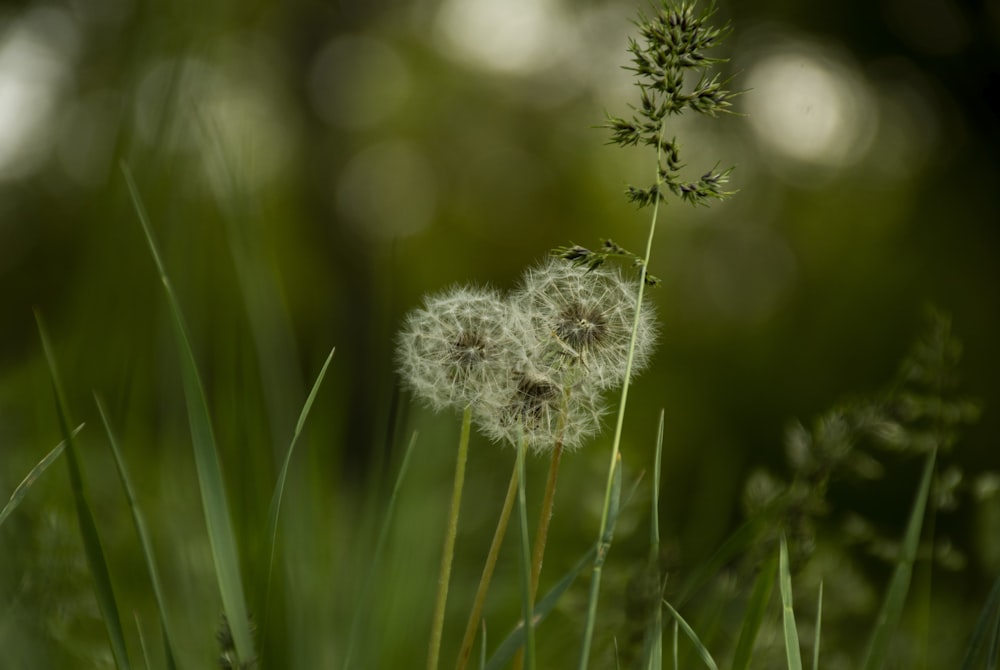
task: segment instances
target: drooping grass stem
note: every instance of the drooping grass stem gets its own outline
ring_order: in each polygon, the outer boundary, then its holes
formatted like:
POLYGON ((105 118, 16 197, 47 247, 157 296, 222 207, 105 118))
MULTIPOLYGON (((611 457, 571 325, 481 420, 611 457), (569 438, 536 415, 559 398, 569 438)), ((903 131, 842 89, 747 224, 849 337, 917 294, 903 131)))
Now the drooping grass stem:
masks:
POLYGON ((456 459, 455 474, 441 561, 437 594, 432 622, 427 664, 428 670, 436 670, 438 665, 447 597, 458 522, 472 420, 472 407, 468 406, 464 409, 458 452, 456 459))

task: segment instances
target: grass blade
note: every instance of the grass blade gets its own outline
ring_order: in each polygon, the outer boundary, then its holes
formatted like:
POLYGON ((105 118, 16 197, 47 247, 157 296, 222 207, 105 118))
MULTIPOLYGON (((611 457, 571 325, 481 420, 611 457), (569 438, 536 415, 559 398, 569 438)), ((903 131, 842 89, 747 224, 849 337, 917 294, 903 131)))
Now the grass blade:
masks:
POLYGON ((780 543, 779 574, 779 579, 781 598, 783 609, 783 621, 787 663, 789 670, 802 670, 802 660, 794 614, 792 587, 786 538, 782 535, 780 543))
POLYGON ((823 603, 823 582, 820 580, 815 627, 815 633, 813 649, 813 655, 812 670, 818 670, 819 666, 819 656, 821 645, 822 613, 823 603))
POLYGON ((153 589, 159 613, 165 653, 168 667, 175 667, 175 656, 166 604, 163 588, 144 517, 136 501, 134 489, 117 441, 108 419, 106 410, 100 398, 95 394, 95 401, 107 434, 119 477, 129 505, 134 525, 140 544, 153 589))
MULTIPOLYGON (((591 565, 596 555, 597 549, 596 544, 584 555, 536 605, 533 613, 536 626, 551 612, 561 596, 584 570, 591 565)), ((502 642, 486 664, 486 670, 499 670, 507 665, 514 657, 517 651, 524 643, 524 627, 522 621, 502 642)))
POLYGON ((663 594, 664 581, 660 573, 659 557, 660 551, 659 517, 658 513, 661 478, 662 453, 665 419, 665 411, 661 409, 659 419, 654 464, 651 503, 651 524, 650 568, 655 571, 660 592, 646 632, 644 653, 645 659, 644 667, 648 670, 661 670, 663 649, 663 618, 661 602, 663 594))
POLYGON ((178 343, 182 381, 187 408, 203 509, 223 607, 240 664, 252 663, 255 657, 234 532, 226 495, 219 457, 203 388, 179 303, 174 292, 152 232, 148 216, 129 168, 123 163, 121 167, 131 198, 166 293, 172 317, 172 323, 178 343))
POLYGON ((888 654, 891 638, 901 618, 916 556, 936 459, 936 449, 927 454, 921 481, 913 505, 902 545, 902 554, 893 574, 869 641, 863 665, 864 670, 876 670, 882 666, 888 654))
POLYGON ((266 623, 268 611, 270 589, 280 511, 289 469, 294 450, 335 351, 333 347, 326 359, 302 408, 278 478, 269 508, 267 534, 267 546, 265 567, 266 573, 263 588, 263 595, 258 604, 261 614, 261 620, 266 623))
POLYGON ((409 466, 410 457, 417 440, 418 433, 414 432, 404 453, 402 461, 381 526, 374 553, 371 560, 371 569, 366 576, 360 594, 359 603, 354 612, 343 666, 346 670, 350 664, 359 629, 360 622, 364 606, 369 600, 368 594, 374 572, 381 562, 381 558, 386 544, 399 492, 409 466))
POLYGON ((746 670, 750 665, 754 645, 769 604, 778 567, 778 557, 776 553, 762 567, 756 578, 748 603, 746 611, 734 654, 732 670, 746 670))
POLYGON ((662 602, 673 616, 676 622, 688 637, 706 666, 712 670, 718 670, 718 667, 708 650, 704 646, 695 632, 686 621, 668 601, 664 600, 662 602))
POLYGON ((1000 648, 1000 577, 995 582, 985 605, 980 615, 965 653, 960 670, 974 670, 980 667, 990 670, 996 670, 1000 648))
MULTIPOLYGON (((0 527, 19 505, 27 494, 29 489, 41 475, 63 452, 67 443, 64 439, 47 454, 39 463, 35 465, 13 491, 8 502, 0 512, 0 527)), ((70 433, 74 438, 82 429, 85 424, 81 424, 70 433)))
POLYGON ((93 578, 96 598, 107 630, 112 651, 117 667, 121 670, 130 670, 130 665, 122 625, 113 590, 106 560, 94 519, 85 494, 83 477, 73 440, 74 433, 69 430, 68 410, 58 373, 53 350, 40 314, 36 309, 35 315, 40 336, 50 372, 59 424, 63 436, 72 492, 88 567, 93 578))

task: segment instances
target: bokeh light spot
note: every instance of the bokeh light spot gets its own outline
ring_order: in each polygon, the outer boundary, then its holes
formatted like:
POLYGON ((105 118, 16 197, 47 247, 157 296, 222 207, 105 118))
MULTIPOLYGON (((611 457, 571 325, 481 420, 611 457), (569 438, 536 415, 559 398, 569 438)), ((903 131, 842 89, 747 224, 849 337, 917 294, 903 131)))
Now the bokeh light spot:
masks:
POLYGON ((815 46, 789 43, 769 50, 752 66, 747 77, 747 85, 753 92, 746 102, 752 126, 761 144, 775 157, 803 166, 839 167, 855 163, 863 158, 875 134, 878 122, 876 109, 860 76, 846 63, 832 54, 824 53, 815 46))
POLYGON ((398 53, 385 42, 368 37, 354 36, 341 36, 330 41, 314 59, 308 79, 308 89, 311 101, 319 116, 329 123, 352 129, 372 127, 389 117, 406 101, 411 89, 411 78, 408 67, 398 53))
POLYGON ((366 237, 381 240, 417 233, 428 225, 436 209, 436 183, 432 167, 420 149, 412 143, 404 140, 390 140, 364 149, 349 162, 338 177, 336 193, 338 211, 355 230, 366 237))

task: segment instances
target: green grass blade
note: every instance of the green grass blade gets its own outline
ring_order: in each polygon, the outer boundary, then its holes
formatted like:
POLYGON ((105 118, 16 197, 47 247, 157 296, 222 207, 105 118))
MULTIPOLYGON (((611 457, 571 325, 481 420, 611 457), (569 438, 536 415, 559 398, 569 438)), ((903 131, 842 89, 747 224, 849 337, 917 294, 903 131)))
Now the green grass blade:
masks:
POLYGON ((362 615, 366 605, 369 601, 369 593, 372 579, 376 569, 381 563, 381 558, 388 539, 391 523, 398 498, 398 494, 409 466, 410 458, 419 434, 415 431, 412 436, 403 456, 402 460, 381 526, 374 553, 370 563, 370 569, 364 580, 360 593, 359 604, 355 607, 343 666, 345 670, 349 667, 352 659, 352 653, 357 641, 362 615))
MULTIPOLYGON (((599 545, 594 544, 581 558, 552 588, 544 597, 535 604, 533 615, 534 626, 538 626, 554 608, 559 599, 584 569, 592 565, 596 559, 599 545)), ((511 661, 519 648, 524 644, 524 632, 523 624, 519 624, 501 643, 487 663, 486 670, 499 670, 511 661)), ((606 539, 613 533, 620 506, 621 475, 619 471, 615 477, 612 493, 608 528, 605 534, 606 539)), ((642 478, 633 483, 624 501, 627 506, 638 490, 642 478)))
POLYGON ((147 670, 151 668, 152 666, 148 649, 145 641, 145 637, 143 634, 138 612, 133 612, 136 624, 136 628, 143 660, 144 666, 147 670))
POLYGON ((754 646, 769 604, 778 567, 778 555, 774 554, 761 568, 755 581, 747 606, 736 647, 732 666, 732 670, 745 670, 749 668, 754 646))
POLYGON ((267 543, 264 583, 262 587, 262 596, 258 603, 262 621, 266 624, 268 612, 270 588, 272 575, 280 511, 289 469, 294 450, 335 351, 333 347, 326 359, 301 410, 298 420, 273 492, 268 514, 267 543))
POLYGON ((821 645, 822 614, 823 604, 823 583, 821 580, 819 588, 816 619, 815 626, 815 633, 813 649, 813 653, 812 670, 818 670, 819 666, 819 657, 821 645))
POLYGON ((675 603, 680 607, 726 565, 736 557, 742 554, 755 543, 762 532, 771 526, 776 515, 782 509, 780 500, 775 500, 755 517, 747 521, 729 536, 707 560, 699 564, 674 599, 675 603))
MULTIPOLYGON (((67 443, 64 439, 47 454, 39 463, 35 465, 13 491, 8 502, 0 512, 0 527, 20 504, 33 484, 41 475, 63 452, 67 443)), ((82 429, 85 424, 81 424, 70 433, 74 438, 82 429)))
POLYGON ((695 632, 686 621, 668 601, 664 600, 662 602, 673 616, 676 622, 687 636, 694 646, 697 652, 707 667, 713 670, 718 670, 718 666, 695 632))
POLYGON ((882 667, 888 654, 891 638, 896 629, 901 618, 915 561, 930 489, 936 458, 936 450, 932 450, 926 457, 925 466, 911 512, 901 549, 902 553, 892 577, 869 640, 863 666, 864 670, 876 670, 882 667))
POLYGON ((110 424, 104 404, 95 393, 95 401, 108 437, 118 474, 129 505, 133 522, 140 544, 153 589, 159 614, 164 643, 164 651, 168 666, 173 667, 175 656, 173 642, 173 637, 170 633, 170 619, 168 615, 165 596, 145 520, 135 496, 135 492, 116 438, 110 424))
POLYGON ((487 629, 485 620, 482 620, 481 624, 482 630, 480 662, 479 666, 480 670, 486 670, 487 648, 487 629))
POLYGON ((68 411, 51 344, 40 314, 37 310, 35 315, 52 382, 59 425, 63 436, 73 498, 88 566, 94 581, 95 595, 107 630, 112 651, 117 667, 121 670, 131 670, 124 634, 111 582, 109 570, 94 519, 85 494, 83 477, 73 440, 74 433, 69 430, 68 411))
POLYGON ((975 670, 980 667, 990 670, 996 669, 1000 652, 1000 577, 995 582, 985 605, 981 613, 966 650, 960 670, 975 670))
POLYGON ((665 585, 661 576, 659 563, 660 543, 658 507, 661 481, 662 450, 665 420, 665 411, 661 409, 658 425, 657 440, 655 453, 651 503, 651 527, 650 568, 656 571, 657 578, 660 585, 660 593, 648 625, 645 637, 644 654, 645 659, 644 667, 648 670, 662 670, 663 636, 662 589, 665 585))
POLYGON ((787 663, 789 670, 802 670, 802 662, 798 636, 794 613, 792 587, 787 544, 783 534, 780 543, 779 574, 780 591, 783 610, 783 621, 787 663))
POLYGON ((171 312, 173 326, 178 344, 182 382, 187 407, 196 467, 209 539, 224 611, 240 663, 252 663, 255 657, 234 532, 226 495, 219 457, 203 388, 179 303, 174 292, 152 232, 148 216, 129 168, 123 162, 122 170, 131 198, 166 293, 171 312))
MULTIPOLYGON (((536 605, 534 609, 534 620, 536 627, 553 610, 555 605, 563 594, 581 573, 592 564, 597 552, 596 544, 578 561, 536 605)), ((504 639, 486 664, 486 670, 499 670, 505 667, 514 657, 517 651, 524 643, 524 630, 522 622, 504 639)))

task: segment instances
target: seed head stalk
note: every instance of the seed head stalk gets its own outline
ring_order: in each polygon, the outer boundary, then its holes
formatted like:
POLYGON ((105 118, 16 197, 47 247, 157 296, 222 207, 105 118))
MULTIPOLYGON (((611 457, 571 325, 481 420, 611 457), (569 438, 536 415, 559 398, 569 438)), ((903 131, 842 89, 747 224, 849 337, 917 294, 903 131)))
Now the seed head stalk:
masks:
POLYGON ((620 458, 620 448, 636 343, 639 330, 648 267, 650 261, 661 199, 659 194, 664 182, 659 166, 662 158, 662 143, 666 124, 664 120, 660 126, 657 148, 656 190, 657 196, 654 201, 643 261, 640 265, 640 280, 638 284, 636 307, 617 416, 598 539, 599 546, 595 558, 589 596, 588 609, 580 660, 578 670, 586 670, 588 666, 599 597, 603 565, 610 546, 610 537, 606 537, 610 512, 615 469, 618 465, 620 458))
POLYGON ((472 421, 472 408, 470 404, 464 411, 457 457, 452 496, 442 554, 438 584, 438 588, 432 624, 427 665, 427 670, 437 670, 439 658, 446 604, 460 508, 472 421))

